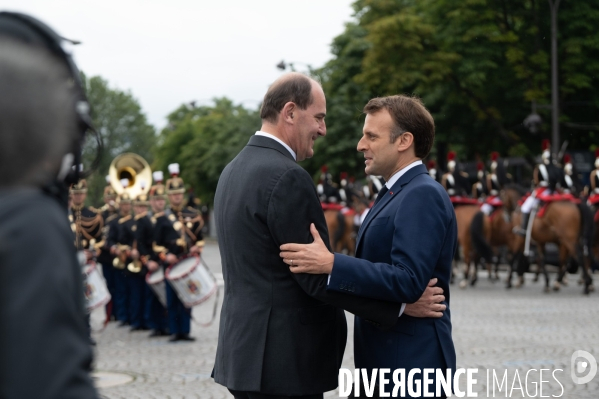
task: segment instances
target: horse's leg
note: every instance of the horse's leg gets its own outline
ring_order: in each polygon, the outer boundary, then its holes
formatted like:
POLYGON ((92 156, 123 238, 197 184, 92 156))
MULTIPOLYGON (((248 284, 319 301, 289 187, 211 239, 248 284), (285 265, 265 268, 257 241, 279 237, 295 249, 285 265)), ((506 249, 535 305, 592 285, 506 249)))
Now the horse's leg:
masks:
POLYGON ((520 258, 521 254, 522 253, 515 253, 513 257, 511 262, 509 263, 508 274, 507 273, 506 288, 509 288, 508 289, 512 288, 512 275, 515 268, 516 268, 520 258))
POLYGON ((461 280, 459 284, 460 288, 464 289, 467 287, 469 279, 470 267, 471 260, 466 260, 465 256, 464 263, 464 272, 463 270, 464 276, 462 280, 461 280))
POLYGON ((578 246, 577 260, 579 260, 579 264, 582 270, 581 273, 582 279, 584 283, 584 287, 583 294, 587 295, 594 290, 593 284, 593 280, 591 274, 591 252, 589 249, 587 244, 583 244, 583 247, 578 246))
POLYGON ((539 272, 543 274, 545 278, 545 283, 544 292, 550 292, 550 288, 549 286, 550 284, 549 275, 547 271, 545 266, 544 243, 538 243, 538 264, 539 272))
POLYGON ((567 248, 564 244, 560 244, 559 249, 559 262, 560 264, 557 278, 554 284, 553 291, 559 291, 565 275, 567 270, 567 263, 568 259, 567 252, 568 254, 567 248))
MULTIPOLYGON (((475 260, 472 262, 473 266, 473 270, 472 274, 470 278, 470 284, 471 286, 475 286, 476 282, 477 282, 478 262, 479 261, 475 260)), ((480 258, 477 259, 480 260, 480 258)))

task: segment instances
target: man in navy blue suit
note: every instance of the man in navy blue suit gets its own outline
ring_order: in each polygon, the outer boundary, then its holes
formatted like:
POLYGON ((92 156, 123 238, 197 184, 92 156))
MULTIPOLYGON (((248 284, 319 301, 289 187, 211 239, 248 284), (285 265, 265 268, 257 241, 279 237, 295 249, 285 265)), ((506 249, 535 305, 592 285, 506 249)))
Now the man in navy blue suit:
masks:
MULTIPOLYGON (((370 175, 382 175, 387 182, 360 228, 356 245, 356 258, 329 252, 312 224, 311 230, 315 240, 312 244, 285 244, 281 246, 281 255, 294 273, 330 274, 327 289, 353 295, 398 302, 403 304, 416 302, 432 278, 436 278, 446 297, 444 303, 447 307, 440 318, 416 318, 403 314, 391 330, 383 330, 359 317, 355 318, 354 342, 356 367, 371 370, 375 368, 406 369, 406 376, 411 369, 429 368, 456 371, 456 356, 452 339, 449 303, 449 284, 452 262, 457 240, 457 227, 453 207, 444 188, 430 177, 422 160, 428 155, 434 140, 434 120, 420 100, 412 97, 398 95, 372 99, 364 108, 366 116, 363 134, 357 148, 365 157, 365 172, 370 175)), ((437 391, 434 379, 428 388, 429 393, 437 391)), ((424 383, 420 394, 411 394, 418 398, 424 391, 424 383)))

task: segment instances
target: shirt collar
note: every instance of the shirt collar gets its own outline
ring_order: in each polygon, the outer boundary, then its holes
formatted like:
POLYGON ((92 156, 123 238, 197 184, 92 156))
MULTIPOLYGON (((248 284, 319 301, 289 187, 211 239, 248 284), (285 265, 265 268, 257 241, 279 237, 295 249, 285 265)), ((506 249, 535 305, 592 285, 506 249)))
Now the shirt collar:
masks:
POLYGON ((402 176, 409 170, 423 163, 421 160, 417 160, 400 170, 390 177, 390 178, 385 184, 385 186, 389 189, 399 180, 401 176, 402 176))
POLYGON ((260 131, 256 131, 255 135, 267 137, 272 139, 276 141, 285 147, 290 153, 297 162, 297 160, 296 154, 287 144, 277 137, 271 134, 264 132, 260 131))

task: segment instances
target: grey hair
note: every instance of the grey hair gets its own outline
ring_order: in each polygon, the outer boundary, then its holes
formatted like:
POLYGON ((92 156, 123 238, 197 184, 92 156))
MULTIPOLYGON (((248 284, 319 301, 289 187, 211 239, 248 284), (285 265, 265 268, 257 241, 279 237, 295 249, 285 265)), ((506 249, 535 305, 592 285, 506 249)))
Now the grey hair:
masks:
POLYGON ((77 126, 75 108, 75 93, 68 69, 59 59, 45 49, 22 43, 6 38, 0 37, 0 187, 19 186, 40 186, 52 180, 58 172, 64 155, 69 152, 77 136, 77 126))

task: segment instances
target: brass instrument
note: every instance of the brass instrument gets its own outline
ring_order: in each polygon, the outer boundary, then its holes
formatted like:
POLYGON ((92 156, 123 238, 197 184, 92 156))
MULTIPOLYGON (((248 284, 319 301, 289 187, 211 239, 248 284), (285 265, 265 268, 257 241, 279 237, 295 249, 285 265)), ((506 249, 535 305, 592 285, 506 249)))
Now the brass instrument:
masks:
POLYGON ((109 169, 110 183, 116 193, 120 195, 126 192, 131 198, 135 198, 139 195, 148 193, 152 184, 152 171, 148 163, 139 155, 132 153, 125 153, 116 157, 111 163, 109 169), (128 179, 128 186, 124 188, 121 184, 122 179, 128 179))
MULTIPOLYGON (((147 263, 148 259, 148 255, 143 255, 138 259, 134 260, 127 265, 127 267, 128 271, 135 274, 141 272, 143 266, 147 263)), ((137 249, 137 241, 135 241, 133 245, 133 249, 137 249)))
POLYGON ((118 252, 119 250, 118 255, 114 258, 113 263, 113 267, 118 268, 116 269, 122 270, 126 267, 127 255, 128 246, 119 245, 118 252))

